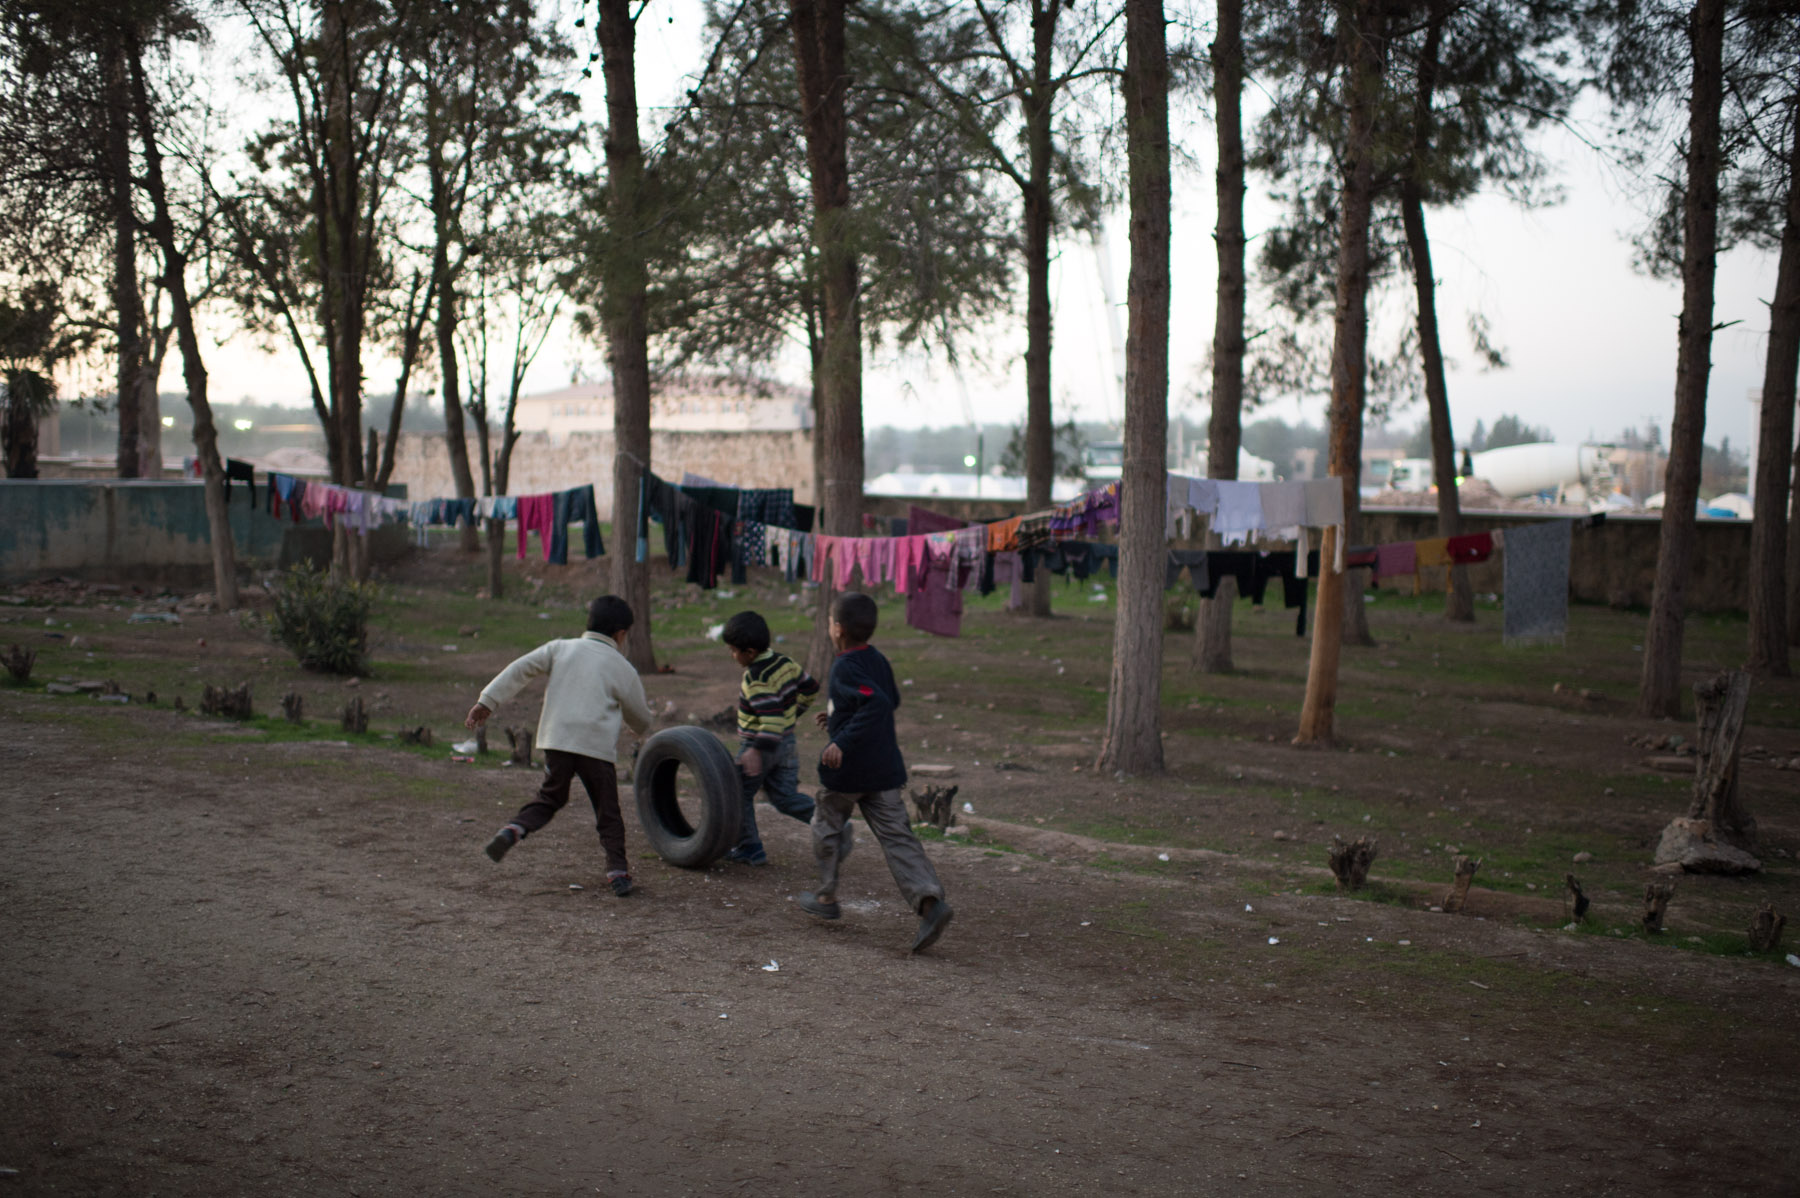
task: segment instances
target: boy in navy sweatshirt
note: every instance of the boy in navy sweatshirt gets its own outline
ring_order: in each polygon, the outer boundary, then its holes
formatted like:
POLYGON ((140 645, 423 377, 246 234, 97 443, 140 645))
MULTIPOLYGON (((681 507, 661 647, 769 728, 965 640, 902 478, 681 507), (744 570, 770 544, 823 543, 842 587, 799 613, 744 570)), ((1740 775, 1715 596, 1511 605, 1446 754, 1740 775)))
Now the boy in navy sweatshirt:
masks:
POLYGON ((900 791, 907 777, 895 730, 894 713, 901 699, 888 659, 868 643, 879 620, 876 604, 867 594, 847 592, 838 596, 831 609, 829 633, 838 652, 829 674, 827 710, 816 717, 831 737, 820 757, 819 778, 824 789, 817 796, 812 828, 820 875, 819 889, 799 895, 801 908, 828 921, 841 917, 836 895, 840 865, 848 854, 847 820, 857 806, 878 841, 902 896, 921 918, 911 951, 919 952, 939 939, 953 915, 936 872, 911 828, 900 791))

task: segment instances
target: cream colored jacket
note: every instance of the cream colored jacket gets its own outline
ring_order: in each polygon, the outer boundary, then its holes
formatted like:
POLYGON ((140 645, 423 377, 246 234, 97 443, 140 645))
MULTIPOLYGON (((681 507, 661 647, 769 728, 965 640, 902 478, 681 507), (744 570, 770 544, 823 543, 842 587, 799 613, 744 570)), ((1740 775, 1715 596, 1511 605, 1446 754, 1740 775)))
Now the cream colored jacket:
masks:
POLYGON ((514 661, 484 688, 478 701, 492 713, 516 696, 534 676, 549 675, 535 742, 537 748, 575 753, 614 763, 621 721, 642 734, 652 721, 641 679, 610 636, 590 631, 578 638, 553 640, 514 661))

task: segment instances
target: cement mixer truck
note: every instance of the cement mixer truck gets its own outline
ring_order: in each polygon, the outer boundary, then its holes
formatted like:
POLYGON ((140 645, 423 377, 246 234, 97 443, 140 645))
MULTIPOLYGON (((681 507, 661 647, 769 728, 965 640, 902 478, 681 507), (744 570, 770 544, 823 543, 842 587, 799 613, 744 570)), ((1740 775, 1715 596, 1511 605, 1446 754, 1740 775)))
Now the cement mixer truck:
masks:
MULTIPOLYGON (((1506 498, 1518 498, 1544 493, 1572 502, 1585 502, 1606 495, 1614 489, 1610 465, 1600 447, 1588 445, 1579 446, 1550 443, 1531 443, 1503 447, 1472 455, 1473 476, 1487 482, 1506 498)), ((1432 463, 1427 459, 1404 459, 1394 465, 1387 485, 1395 490, 1424 491, 1433 485, 1432 463)))

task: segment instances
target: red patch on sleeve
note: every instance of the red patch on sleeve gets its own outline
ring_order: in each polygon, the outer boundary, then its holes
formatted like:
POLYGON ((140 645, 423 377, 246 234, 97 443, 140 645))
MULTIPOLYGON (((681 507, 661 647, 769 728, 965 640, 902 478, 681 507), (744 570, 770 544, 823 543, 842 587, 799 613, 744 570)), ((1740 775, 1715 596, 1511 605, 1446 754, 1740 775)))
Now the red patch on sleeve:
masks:
POLYGON ((871 696, 875 693, 872 688, 867 686, 861 686, 858 688, 860 694, 865 697, 871 696))

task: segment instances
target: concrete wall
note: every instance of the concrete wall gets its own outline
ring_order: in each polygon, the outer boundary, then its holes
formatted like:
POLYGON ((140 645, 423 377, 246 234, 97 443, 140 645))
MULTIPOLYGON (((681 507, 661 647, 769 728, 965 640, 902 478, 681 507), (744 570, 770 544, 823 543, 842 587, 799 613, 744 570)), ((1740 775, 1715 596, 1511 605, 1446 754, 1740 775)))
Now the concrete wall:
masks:
MULTIPOLYGON (((0 480, 0 583, 54 575, 96 580, 209 586, 212 572, 210 536, 201 481, 105 480, 0 480)), ((231 489, 231 524, 239 561, 244 566, 283 568, 300 560, 329 561, 330 535, 317 520, 299 525, 269 517, 262 503, 263 486, 257 486, 258 504, 253 507, 242 484, 231 489)), ((392 525, 375 533, 377 561, 389 560, 406 551, 406 529, 392 525)))
MULTIPOLYGON (((1571 598, 1624 607, 1647 607, 1651 601, 1660 534, 1660 517, 1611 515, 1599 528, 1575 530, 1571 555, 1571 598)), ((1703 519, 1697 522, 1696 547, 1685 591, 1688 612, 1747 612, 1750 522, 1703 519)), ((1360 544, 1426 539, 1436 536, 1435 509, 1367 508, 1361 514, 1360 544)), ((920 498, 868 497, 865 509, 882 516, 904 516, 912 503, 949 515, 969 519, 991 520, 1022 513, 1023 504, 935 497, 920 498)), ((1503 512, 1464 512, 1463 522, 1466 532, 1492 531, 1569 517, 1503 512)), ((1479 592, 1503 593, 1503 560, 1499 555, 1471 568, 1471 585, 1479 592)), ((1424 590, 1442 591, 1445 570, 1426 570, 1421 577, 1424 590)), ((1383 584, 1411 589, 1411 580, 1383 584)))
MULTIPOLYGON (((688 471, 729 484, 752 488, 792 487, 797 503, 813 503, 812 432, 791 430, 766 432, 706 432, 652 431, 652 469, 660 477, 676 483, 688 471)), ((591 482, 603 519, 611 519, 613 434, 581 432, 557 440, 545 433, 523 433, 512 453, 508 492, 516 496, 563 490, 591 482)), ((415 498, 450 497, 456 495, 443 434, 403 434, 397 448, 393 481, 404 484, 415 498)), ((480 462, 477 442, 471 437, 468 444, 472 464, 480 462)), ((476 485, 479 490, 480 474, 476 466, 476 485)))

